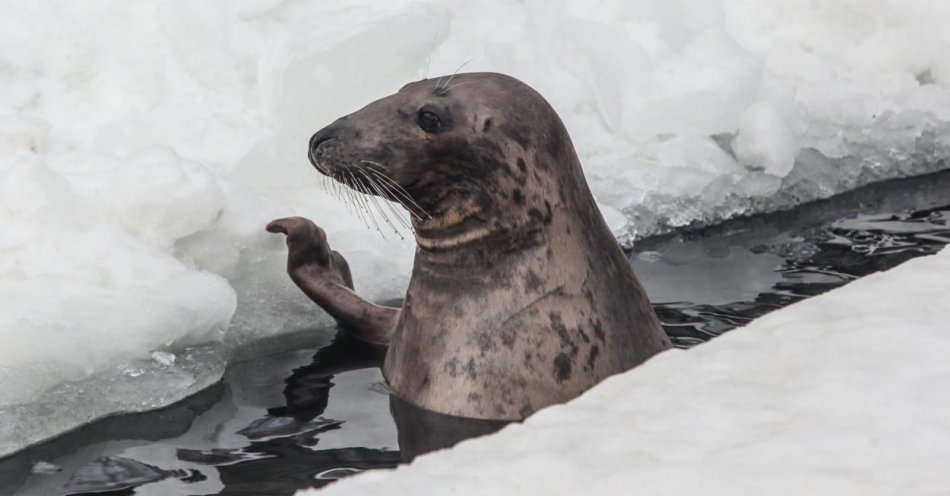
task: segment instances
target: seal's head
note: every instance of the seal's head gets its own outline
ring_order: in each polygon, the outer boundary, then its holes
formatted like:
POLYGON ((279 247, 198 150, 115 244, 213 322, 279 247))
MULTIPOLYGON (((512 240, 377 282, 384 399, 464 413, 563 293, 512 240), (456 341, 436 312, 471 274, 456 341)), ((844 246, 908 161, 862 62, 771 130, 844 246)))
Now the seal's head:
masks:
POLYGON ((467 73, 409 83, 393 95, 374 102, 319 131, 310 140, 309 159, 320 172, 361 191, 398 201, 417 216, 414 221, 420 246, 452 246, 488 236, 517 232, 530 236, 552 220, 552 201, 563 200, 584 180, 567 132, 554 110, 534 89, 509 76, 492 73, 467 73), (553 167, 573 169, 552 171, 553 167))

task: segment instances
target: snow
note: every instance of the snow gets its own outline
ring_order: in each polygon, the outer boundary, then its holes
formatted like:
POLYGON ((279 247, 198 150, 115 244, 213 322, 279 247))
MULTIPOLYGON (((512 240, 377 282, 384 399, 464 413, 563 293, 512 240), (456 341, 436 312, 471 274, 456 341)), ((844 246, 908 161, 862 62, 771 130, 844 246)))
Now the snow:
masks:
POLYGON ((828 293, 787 307, 688 351, 668 351, 629 372, 609 378, 574 401, 540 411, 520 425, 512 425, 497 434, 465 442, 448 451, 426 455, 393 471, 370 472, 335 484, 324 491, 301 491, 297 495, 402 494, 510 494, 533 495, 588 494, 789 494, 945 494, 950 481, 950 416, 950 360, 950 249, 936 255, 913 260, 888 272, 872 275, 828 293))
MULTIPOLYGON (((328 322, 284 277, 282 239, 262 232, 267 221, 293 212, 310 216, 327 229, 332 245, 349 257, 359 291, 373 299, 397 297, 405 286, 414 249, 410 238, 381 238, 323 189, 303 153, 310 134, 331 121, 420 77, 450 73, 470 59, 464 70, 507 72, 531 84, 549 99, 569 127, 593 189, 611 226, 625 240, 693 223, 708 223, 737 214, 780 208, 875 181, 945 168, 950 151, 950 31, 945 30, 950 4, 934 0, 832 0, 602 1, 592 5, 566 1, 321 1, 51 0, 44 2, 5 2, 0 11, 0 249, 0 424, 18 426, 17 438, 29 443, 51 435, 15 413, 42 405, 72 414, 74 426, 102 413, 82 410, 70 395, 52 395, 66 381, 81 381, 110 370, 123 377, 119 364, 211 340, 233 350, 266 336, 328 322)), ((125 405, 156 405, 152 390, 131 388, 125 405)), ((170 401, 204 382, 179 383, 162 398, 170 401)))

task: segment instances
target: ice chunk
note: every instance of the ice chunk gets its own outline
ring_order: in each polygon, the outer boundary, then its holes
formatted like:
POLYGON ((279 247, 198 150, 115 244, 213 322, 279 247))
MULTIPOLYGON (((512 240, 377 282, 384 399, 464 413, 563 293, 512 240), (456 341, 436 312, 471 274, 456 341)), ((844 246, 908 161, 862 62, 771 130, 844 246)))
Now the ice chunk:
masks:
MULTIPOLYGON (((750 106, 740 118, 737 135, 731 144, 740 164, 750 169, 763 171, 777 177, 785 176, 791 171, 798 151, 798 147, 790 125, 774 106, 766 102, 759 102, 750 106)), ((775 191, 762 194, 748 196, 768 196, 775 191)))
POLYGON ((170 367, 174 365, 177 357, 172 353, 161 351, 155 351, 151 353, 151 357, 163 367, 170 367))
POLYGON ((62 471, 62 467, 48 462, 43 461, 39 461, 33 464, 31 469, 31 473, 36 474, 47 474, 54 473, 62 471))

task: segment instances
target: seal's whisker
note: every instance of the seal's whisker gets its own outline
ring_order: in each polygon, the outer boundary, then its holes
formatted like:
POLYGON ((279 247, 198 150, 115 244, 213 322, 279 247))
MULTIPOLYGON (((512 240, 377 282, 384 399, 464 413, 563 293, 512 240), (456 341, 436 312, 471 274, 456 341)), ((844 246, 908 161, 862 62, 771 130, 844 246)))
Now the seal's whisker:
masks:
MULTIPOLYGON (((364 171, 360 170, 361 173, 367 181, 370 187, 385 204, 388 210, 382 212, 386 220, 398 235, 403 238, 397 227, 391 221, 389 216, 390 212, 396 219, 400 225, 411 229, 407 222, 399 213, 395 208, 390 198, 390 193, 382 188, 378 180, 375 179, 364 171)), ((378 199, 374 197, 374 202, 375 200, 379 206, 378 199)))
POLYGON ((390 187, 379 180, 379 178, 367 174, 366 171, 362 171, 364 176, 370 183, 381 198, 385 199, 390 210, 403 225, 410 226, 406 225, 406 221, 399 213, 393 203, 394 202, 405 208, 405 204, 404 206, 395 195, 390 187))
MULTIPOLYGON (((415 217, 421 220, 422 216, 417 212, 420 212, 427 217, 432 218, 425 210, 420 207, 406 190, 380 170, 370 167, 362 167, 361 169, 367 170, 379 178, 386 180, 379 185, 385 185, 394 195, 392 200, 400 204, 415 217), (397 195, 412 203, 413 207, 408 206, 405 201, 395 196, 397 195)), ((367 160, 361 160, 361 162, 372 165, 384 170, 386 169, 379 163, 367 160)))
MULTIPOLYGON (((469 59, 460 65, 456 70, 448 79, 444 85, 437 84, 436 89, 436 94, 444 94, 448 92, 447 88, 453 79, 459 72, 463 68, 474 59, 469 59)), ((441 84, 441 77, 439 82, 441 84)))
POLYGON ((416 217, 421 220, 423 215, 427 218, 431 218, 431 216, 420 206, 418 204, 404 188, 386 175, 378 171, 372 170, 371 171, 386 182, 397 195, 404 200, 409 202, 412 206, 411 208, 400 199, 400 203, 416 217))
POLYGON ((366 189, 372 194, 371 199, 388 224, 395 229, 395 227, 392 223, 387 211, 383 210, 383 209, 379 202, 380 199, 386 200, 387 198, 380 190, 371 177, 363 169, 356 169, 360 174, 365 182, 366 189))
POLYGON ((354 212, 349 191, 349 181, 345 174, 342 174, 338 180, 342 182, 337 182, 337 186, 340 200, 344 202, 346 206, 347 212, 352 215, 354 212))
MULTIPOLYGON (((385 207, 380 203, 384 202, 388 205, 392 205, 376 195, 373 195, 372 199, 380 214, 396 235, 401 239, 405 239, 399 228, 400 224, 398 215, 396 219, 395 223, 391 217, 391 206, 385 207)), ((373 185, 369 186, 373 189, 373 185)))
MULTIPOLYGON (((394 233, 402 239, 404 237, 399 232, 396 226, 390 218, 388 212, 380 204, 380 198, 376 194, 372 194, 368 197, 377 212, 385 223, 392 229, 394 233)), ((371 185, 367 184, 367 189, 372 191, 371 185)))
POLYGON ((339 201, 339 195, 337 190, 338 182, 328 176, 324 176, 324 181, 328 194, 339 201))
MULTIPOLYGON (((384 184, 374 179, 374 183, 381 192, 383 193, 387 200, 388 207, 392 213, 398 220, 400 224, 411 231, 413 231, 413 227, 409 219, 403 216, 403 212, 400 212, 395 206, 394 202, 401 206, 403 205, 393 198, 393 194, 388 190, 386 188, 384 184)), ((408 212, 408 210, 404 210, 404 212, 408 212)))
POLYGON ((372 172, 380 173, 386 168, 382 165, 377 162, 368 160, 360 160, 361 163, 363 163, 378 167, 380 170, 378 170, 372 167, 360 167, 363 169, 369 170, 372 172))
POLYGON ((359 195, 356 195, 357 200, 366 215, 370 220, 377 231, 385 238, 372 209, 371 209, 367 200, 367 196, 369 195, 362 182, 352 171, 348 171, 352 179, 353 179, 354 189, 363 194, 359 195))
POLYGON ((385 182, 380 182, 380 185, 385 187, 389 195, 392 199, 394 201, 404 208, 412 217, 421 220, 422 218, 413 206, 408 203, 404 195, 399 194, 393 187, 392 185, 385 182))
POLYGON ((475 82, 473 81, 463 81, 451 87, 449 87, 445 88, 444 92, 446 93, 450 92, 450 91, 469 84, 473 84, 475 82))
POLYGON ((347 179, 344 173, 335 182, 336 194, 338 199, 344 203, 349 214, 354 214, 354 207, 351 200, 348 177, 347 179))
POLYGON ((352 201, 353 210, 368 229, 370 227, 367 220, 363 214, 362 209, 359 203, 359 196, 355 192, 355 186, 352 180, 352 174, 348 171, 344 171, 344 178, 348 188, 344 190, 347 196, 348 202, 352 201))
MULTIPOLYGON (((379 199, 374 193, 369 181, 364 182, 362 178, 357 178, 361 190, 368 198, 369 202, 371 202, 376 212, 370 211, 370 212, 374 219, 377 213, 382 217, 383 221, 393 229, 395 234, 399 235, 399 233, 388 216, 379 203, 379 199)), ((365 177, 366 177, 365 172, 358 168, 355 171, 365 177)), ((377 229, 384 238, 386 237, 379 228, 377 223, 377 229)), ((364 202, 366 201, 366 197, 364 197, 364 202)))
POLYGON ((417 215, 409 208, 396 196, 391 187, 377 178, 373 178, 374 183, 380 189, 382 194, 388 201, 388 203, 393 212, 404 226, 412 230, 411 223, 400 215, 393 204, 396 203, 402 207, 411 215, 417 215))
MULTIPOLYGON (((354 191, 353 197, 354 203, 356 207, 361 213, 368 228, 372 228, 368 222, 372 222, 375 226, 376 223, 374 218, 372 218, 370 210, 363 195, 363 192, 359 184, 358 179, 351 171, 348 171, 351 180, 350 182, 353 193, 354 191)), ((378 224, 375 228, 379 231, 378 224)))

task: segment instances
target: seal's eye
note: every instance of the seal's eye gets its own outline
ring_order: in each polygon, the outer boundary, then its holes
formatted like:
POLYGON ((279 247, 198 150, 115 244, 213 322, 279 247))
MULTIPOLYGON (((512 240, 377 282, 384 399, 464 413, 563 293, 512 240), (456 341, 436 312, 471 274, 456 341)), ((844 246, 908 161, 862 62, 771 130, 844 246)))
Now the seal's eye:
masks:
POLYGON ((433 111, 423 110, 418 113, 417 120, 419 127, 424 131, 430 133, 439 132, 442 128, 442 121, 433 111))

